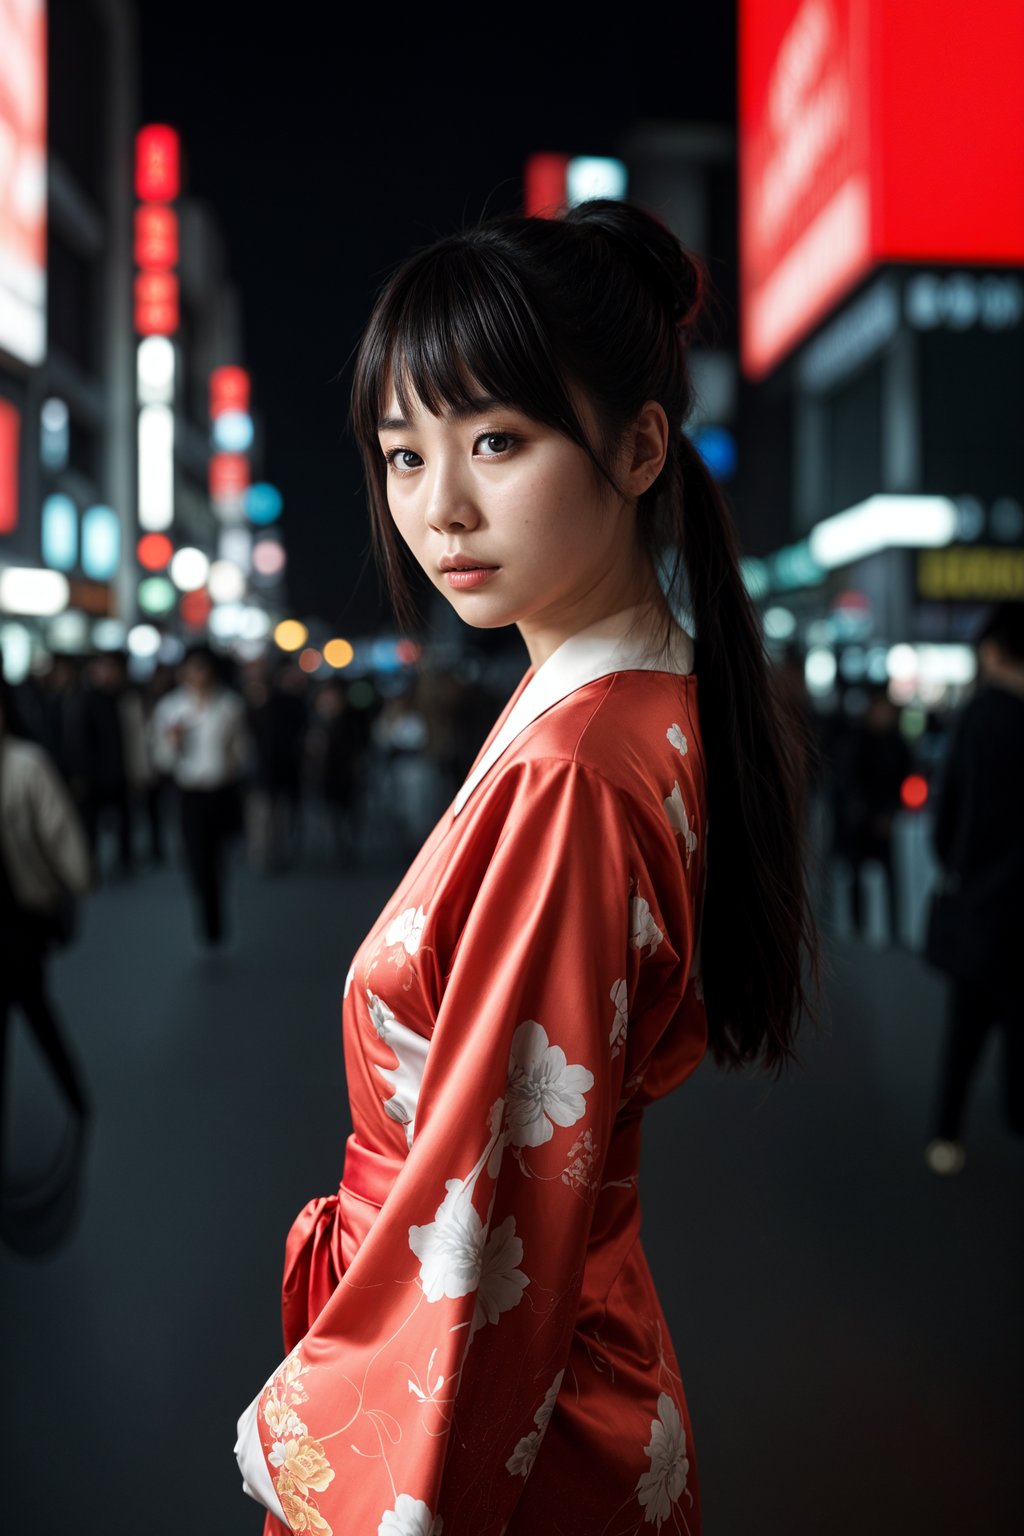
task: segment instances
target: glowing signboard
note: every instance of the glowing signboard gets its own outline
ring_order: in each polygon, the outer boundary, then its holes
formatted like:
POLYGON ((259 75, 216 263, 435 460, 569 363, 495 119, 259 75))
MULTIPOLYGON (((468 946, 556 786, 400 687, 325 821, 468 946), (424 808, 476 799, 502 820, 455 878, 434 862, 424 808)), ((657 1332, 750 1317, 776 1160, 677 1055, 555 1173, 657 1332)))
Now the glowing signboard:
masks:
POLYGON ((1024 55, 1024 7, 1016 0, 988 0, 978 8, 878 0, 740 0, 739 37, 742 360, 747 374, 761 377, 786 355, 876 263, 942 261, 990 264, 1024 262, 1024 117, 1019 108, 1020 61, 1024 55))
POLYGON ((47 124, 46 66, 46 13, 44 0, 0 0, 0 347, 18 360, 33 366, 43 362, 46 350, 47 124))
POLYGON ((213 370, 210 376, 210 419, 215 419, 224 412, 233 411, 248 412, 250 401, 250 383, 248 371, 236 366, 223 366, 213 370))
POLYGON ((19 488, 19 450, 21 417, 19 411, 10 401, 0 398, 0 535, 13 532, 18 522, 19 488))
POLYGON ((144 202, 163 203, 174 201, 180 193, 180 150, 179 135, 173 127, 163 124, 151 124, 140 129, 136 136, 136 159, 135 174, 137 199, 144 202))
POLYGON ((932 550, 917 556, 917 588, 920 596, 930 600, 1024 601, 1024 549, 1001 549, 997 548, 952 546, 941 550, 932 550))

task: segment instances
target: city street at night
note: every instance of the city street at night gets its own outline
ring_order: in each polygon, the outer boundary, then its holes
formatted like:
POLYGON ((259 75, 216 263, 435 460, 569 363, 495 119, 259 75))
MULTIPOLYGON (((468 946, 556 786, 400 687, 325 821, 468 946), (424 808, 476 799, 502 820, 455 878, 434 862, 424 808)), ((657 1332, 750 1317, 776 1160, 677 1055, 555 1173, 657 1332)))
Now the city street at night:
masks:
POLYGON ((1024 7, 1019 0, 766 0, 498 17, 442 9, 388 20, 202 0, 0 0, 0 1372, 7 1408, 3 1530, 50 1536, 1019 1536, 1024 1529, 1024 235, 1024 7))
MULTIPOLYGON (((861 1536, 865 1530, 926 1536, 1011 1536, 1021 1496, 1019 1385, 1022 1149, 1002 1127, 996 1050, 988 1057, 972 1108, 968 1166, 958 1180, 936 1180, 921 1158, 941 1027, 942 985, 913 954, 836 937, 829 941, 831 1029, 804 1042, 804 1065, 779 1083, 723 1076, 706 1063, 678 1095, 647 1113, 642 1181, 645 1243, 679 1355, 693 1419, 707 1530, 722 1536, 861 1536)), ((315 847, 296 871, 268 879, 235 869, 235 934, 225 954, 202 954, 192 940, 180 871, 172 866, 106 885, 88 902, 82 942, 55 964, 56 995, 94 1104, 77 1214, 63 1247, 43 1256, 2 1253, 4 1361, 18 1465, 7 1492, 11 1528, 29 1529, 45 1503, 45 1531, 258 1533, 261 1514, 242 1497, 232 1451, 236 1417, 281 1354, 277 1302, 283 1235, 297 1208, 337 1184, 347 1123, 340 1041, 340 995, 350 953, 393 889, 395 866, 341 875, 315 847), (61 1476, 51 1475, 54 1444, 61 1443, 61 1476)), ((63 1113, 26 1033, 13 1029, 13 1122, 7 1129, 9 1180, 38 1175, 60 1145, 63 1113)))

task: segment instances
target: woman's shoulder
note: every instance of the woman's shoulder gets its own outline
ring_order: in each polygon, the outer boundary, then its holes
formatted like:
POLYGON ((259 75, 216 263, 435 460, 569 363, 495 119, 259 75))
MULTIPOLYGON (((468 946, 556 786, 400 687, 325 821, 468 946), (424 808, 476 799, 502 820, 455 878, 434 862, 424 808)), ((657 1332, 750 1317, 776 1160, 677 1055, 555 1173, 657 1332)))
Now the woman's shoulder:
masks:
POLYGON ((632 670, 615 672, 577 690, 536 720, 520 741, 518 756, 528 761, 545 758, 560 759, 604 778, 619 790, 646 799, 654 793, 659 801, 672 792, 675 781, 701 777, 702 754, 697 710, 695 674, 632 670))

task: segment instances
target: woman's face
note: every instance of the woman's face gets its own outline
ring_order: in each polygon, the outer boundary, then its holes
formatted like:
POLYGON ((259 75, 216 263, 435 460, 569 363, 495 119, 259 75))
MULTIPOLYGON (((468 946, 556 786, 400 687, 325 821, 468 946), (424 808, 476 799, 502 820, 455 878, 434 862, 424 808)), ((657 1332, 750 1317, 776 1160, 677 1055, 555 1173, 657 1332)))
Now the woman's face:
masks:
MULTIPOLYGON (((595 620, 636 601, 637 576, 643 560, 636 542, 634 505, 601 479, 585 453, 565 436, 514 409, 479 397, 468 414, 433 416, 413 397, 410 415, 404 416, 393 390, 379 428, 379 442, 387 461, 388 503, 396 528, 427 576, 467 623, 480 628, 518 624, 536 666, 564 639, 595 620), (444 569, 453 560, 461 569, 444 569)), ((594 442, 593 414, 583 411, 583 423, 594 442)))

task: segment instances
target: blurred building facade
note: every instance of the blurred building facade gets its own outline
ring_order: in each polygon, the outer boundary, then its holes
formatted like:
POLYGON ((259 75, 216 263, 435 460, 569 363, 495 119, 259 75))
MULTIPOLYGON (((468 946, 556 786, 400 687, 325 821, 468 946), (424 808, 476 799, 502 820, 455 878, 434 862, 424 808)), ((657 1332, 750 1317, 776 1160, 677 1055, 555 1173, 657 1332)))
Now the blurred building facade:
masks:
POLYGON ((154 661, 164 644, 206 634, 216 608, 228 609, 221 633, 265 640, 284 595, 284 548, 277 533, 264 527, 280 513, 264 494, 255 529, 244 498, 260 465, 264 432, 251 407, 239 292, 231 281, 226 241, 211 208, 187 192, 177 131, 158 125, 155 157, 147 161, 147 130, 140 122, 138 15, 128 0, 28 0, 0 8, 0 114, 10 170, 0 182, 0 637, 7 676, 16 682, 48 651, 82 652, 128 645, 139 662, 154 661), (244 411, 228 410, 237 400, 215 401, 217 374, 245 380, 244 411), (217 458, 235 470, 228 495, 216 479, 217 458), (275 546, 261 554, 262 571, 252 566, 254 533, 275 546), (225 454, 217 433, 232 428, 225 454))
POLYGON ((0 327, 0 397, 8 424, 1 459, 6 514, 0 524, 0 611, 19 619, 4 626, 4 655, 15 674, 21 670, 45 620, 72 612, 81 618, 65 625, 66 634, 86 634, 91 620, 116 613, 124 602, 123 530, 133 498, 133 352, 131 326, 130 154, 137 104, 133 11, 124 0, 41 0, 37 4, 4 8, 0 56, 13 88, 3 96, 13 121, 14 169, 4 188, 2 218, 3 323, 0 327))

